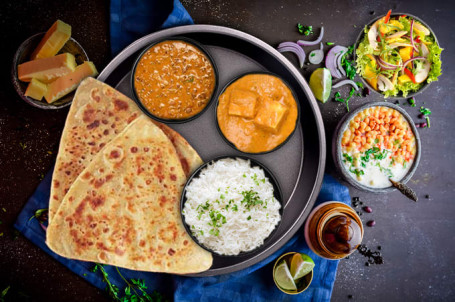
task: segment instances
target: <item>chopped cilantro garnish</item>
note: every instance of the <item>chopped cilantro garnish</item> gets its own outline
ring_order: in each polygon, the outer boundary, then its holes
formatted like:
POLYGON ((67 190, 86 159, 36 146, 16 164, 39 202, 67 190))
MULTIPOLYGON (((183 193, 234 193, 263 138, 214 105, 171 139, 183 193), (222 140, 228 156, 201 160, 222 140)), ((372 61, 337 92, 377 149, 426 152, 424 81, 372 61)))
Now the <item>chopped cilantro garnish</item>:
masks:
POLYGON ((315 53, 311 53, 310 56, 310 57, 314 57, 316 54, 315 53))
POLYGON ((263 202, 260 198, 258 193, 254 191, 250 190, 251 191, 244 191, 240 193, 244 196, 243 200, 240 202, 243 204, 245 204, 245 209, 246 207, 249 211, 250 209, 250 207, 261 204, 262 206, 263 202))
POLYGON ((350 172, 355 174, 357 176, 364 175, 364 171, 362 170, 356 169, 358 168, 354 169, 353 170, 352 165, 349 170, 350 172))
POLYGON ((353 160, 352 156, 348 155, 350 154, 344 153, 343 156, 346 160, 347 161, 351 163, 353 162, 353 160))
POLYGON ((348 112, 349 112, 349 101, 352 96, 355 92, 355 90, 353 87, 350 92, 348 97, 345 99, 341 98, 341 94, 338 92, 335 93, 334 97, 335 101, 337 101, 345 104, 348 112))
POLYGON ((304 35, 307 36, 313 33, 313 29, 312 26, 305 26, 299 23, 297 25, 298 31, 299 33, 304 35))
POLYGON ((420 111, 424 116, 428 116, 432 114, 431 110, 428 108, 426 108, 422 106, 420 107, 420 111))
POLYGON ((379 167, 379 168, 381 172, 387 174, 385 175, 389 177, 389 178, 393 177, 393 174, 391 170, 387 168, 382 167, 380 164, 381 163, 376 163, 376 166, 379 167))
POLYGON ((327 42, 326 44, 329 46, 334 45, 334 43, 332 42, 327 42))
POLYGON ((410 98, 409 100, 408 98, 408 102, 411 106, 412 107, 416 107, 416 103, 414 98, 410 98))
POLYGON ((249 216, 248 215, 247 220, 251 220, 251 216, 249 216))
POLYGON ((210 234, 215 235, 213 236, 218 236, 219 232, 219 227, 226 223, 226 217, 223 215, 218 211, 213 211, 213 210, 209 212, 209 217, 210 215, 211 222, 208 223, 208 225, 214 227, 210 230, 210 234))

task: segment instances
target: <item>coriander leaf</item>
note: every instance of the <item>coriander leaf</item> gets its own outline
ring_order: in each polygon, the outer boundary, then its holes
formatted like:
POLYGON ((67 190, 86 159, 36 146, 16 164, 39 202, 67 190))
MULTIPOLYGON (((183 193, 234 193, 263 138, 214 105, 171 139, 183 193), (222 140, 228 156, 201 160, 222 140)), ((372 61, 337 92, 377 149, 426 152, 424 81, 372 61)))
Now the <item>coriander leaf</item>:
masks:
POLYGON ((341 98, 341 94, 338 92, 335 93, 334 97, 335 101, 337 101, 345 104, 348 112, 349 112, 349 101, 352 96, 355 92, 355 88, 352 88, 349 94, 349 96, 345 99, 341 98))
POLYGON ((427 116, 432 114, 431 110, 428 108, 424 108, 426 107, 421 106, 419 111, 425 116, 427 116))
POLYGON ((298 22, 297 27, 299 33, 304 35, 307 36, 313 33, 313 29, 312 26, 305 26, 299 23, 298 22))
POLYGON ((348 155, 350 154, 344 153, 343 156, 348 162, 352 163, 353 161, 353 160, 352 156, 348 155))
POLYGON ((7 293, 10 288, 10 286, 7 286, 1 293, 0 297, 0 301, 3 301, 1 302, 5 301, 4 298, 5 297, 7 293))

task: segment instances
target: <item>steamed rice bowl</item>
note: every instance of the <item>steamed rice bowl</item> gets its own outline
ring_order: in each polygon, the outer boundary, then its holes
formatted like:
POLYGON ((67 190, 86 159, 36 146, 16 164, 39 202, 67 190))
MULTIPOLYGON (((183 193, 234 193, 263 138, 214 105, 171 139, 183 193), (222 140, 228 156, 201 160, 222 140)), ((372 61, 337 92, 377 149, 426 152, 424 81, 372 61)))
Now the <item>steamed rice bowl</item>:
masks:
POLYGON ((274 188, 262 169, 256 166, 252 167, 249 160, 227 158, 218 160, 207 165, 186 187, 186 201, 182 212, 186 223, 189 227, 194 237, 203 245, 216 253, 224 255, 236 255, 242 252, 250 251, 260 246, 276 227, 281 219, 279 211, 281 206, 279 201, 274 196, 274 188))

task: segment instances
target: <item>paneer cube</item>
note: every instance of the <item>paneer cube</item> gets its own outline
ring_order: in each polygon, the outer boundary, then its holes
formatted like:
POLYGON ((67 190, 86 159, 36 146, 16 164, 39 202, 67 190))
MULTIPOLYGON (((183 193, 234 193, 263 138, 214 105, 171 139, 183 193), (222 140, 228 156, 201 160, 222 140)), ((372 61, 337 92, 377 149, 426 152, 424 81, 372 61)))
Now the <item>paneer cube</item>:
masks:
POLYGON ((256 107, 258 95, 253 92, 247 90, 237 89, 231 92, 230 97, 230 101, 228 111, 229 115, 238 116, 251 119, 255 117, 256 111, 256 107))
POLYGON ((266 97, 262 97, 258 111, 254 120, 254 123, 268 131, 275 133, 278 131, 281 120, 282 121, 288 110, 286 106, 277 101, 275 101, 270 98, 266 97))

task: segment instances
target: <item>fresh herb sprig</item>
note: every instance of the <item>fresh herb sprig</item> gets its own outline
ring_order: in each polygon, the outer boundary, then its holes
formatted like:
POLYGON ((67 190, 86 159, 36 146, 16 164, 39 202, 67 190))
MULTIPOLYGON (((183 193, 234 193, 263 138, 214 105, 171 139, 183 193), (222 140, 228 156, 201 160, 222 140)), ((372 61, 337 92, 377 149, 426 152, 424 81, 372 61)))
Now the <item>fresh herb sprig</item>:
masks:
POLYGON ((109 276, 105 269, 103 265, 96 263, 94 267, 90 270, 94 273, 100 271, 103 277, 103 280, 106 284, 106 290, 111 298, 115 301, 126 302, 161 302, 168 301, 163 295, 156 291, 151 294, 146 293, 147 287, 144 280, 140 279, 133 279, 127 280, 120 272, 116 266, 116 270, 119 275, 126 284, 124 291, 124 296, 118 287, 110 281, 109 276))
POLYGON ((0 297, 0 302, 2 302, 6 301, 5 298, 5 297, 7 293, 10 288, 10 286, 8 286, 3 290, 2 291, 0 297))
POLYGON ((310 26, 305 26, 299 23, 298 22, 297 27, 299 33, 304 35, 307 36, 311 34, 313 34, 313 28, 310 24, 310 26))
POLYGON ((207 224, 213 228, 208 232, 212 235, 217 236, 219 235, 219 228, 224 224, 227 222, 226 217, 223 215, 218 211, 213 211, 212 209, 209 214, 211 220, 212 221, 207 224))
POLYGON ((428 108, 426 108, 422 106, 421 105, 420 110, 421 114, 425 117, 427 123, 427 127, 429 128, 431 127, 429 115, 433 114, 432 113, 430 109, 428 108))
POLYGON ((354 95, 356 89, 352 88, 349 94, 349 96, 345 99, 342 98, 340 93, 338 92, 336 92, 334 96, 334 100, 345 104, 348 112, 349 112, 349 102, 350 98, 354 95))
POLYGON ((354 45, 351 45, 348 49, 346 53, 343 56, 342 54, 341 64, 345 71, 346 71, 346 75, 350 80, 354 80, 356 74, 356 70, 354 64, 354 62, 348 59, 351 55, 354 49, 354 45))
POLYGON ((35 211, 34 215, 29 218, 29 222, 30 221, 34 218, 36 218, 39 222, 43 222, 47 220, 48 214, 48 209, 46 208, 42 208, 44 209, 39 209, 35 211))

